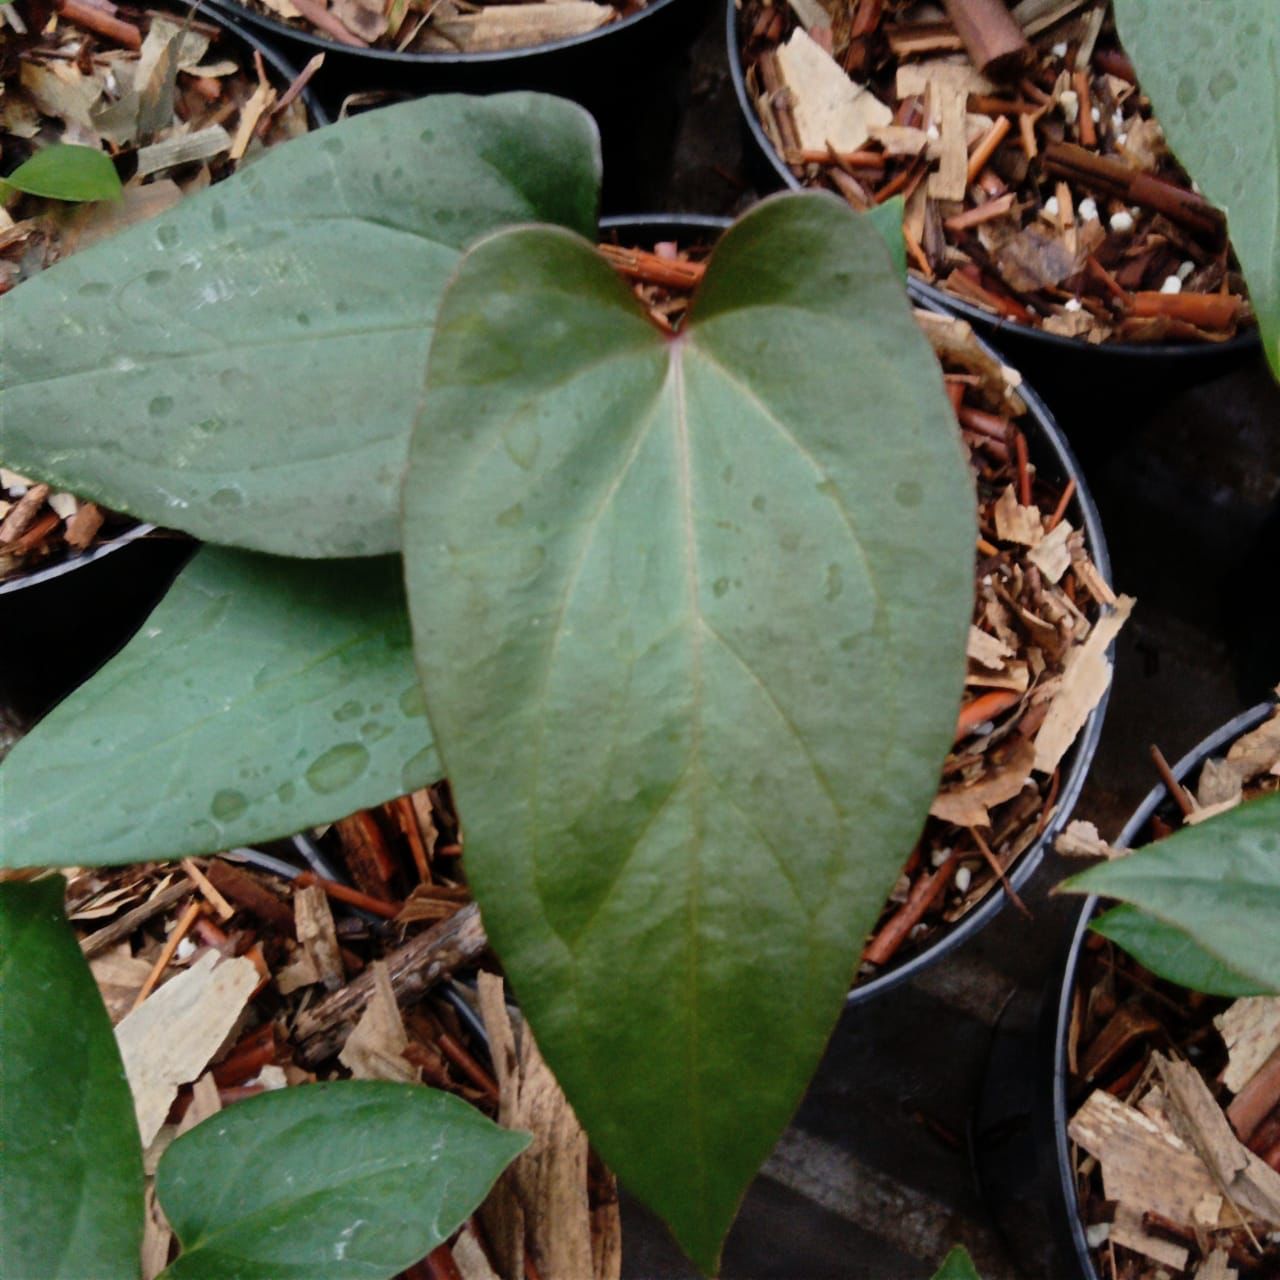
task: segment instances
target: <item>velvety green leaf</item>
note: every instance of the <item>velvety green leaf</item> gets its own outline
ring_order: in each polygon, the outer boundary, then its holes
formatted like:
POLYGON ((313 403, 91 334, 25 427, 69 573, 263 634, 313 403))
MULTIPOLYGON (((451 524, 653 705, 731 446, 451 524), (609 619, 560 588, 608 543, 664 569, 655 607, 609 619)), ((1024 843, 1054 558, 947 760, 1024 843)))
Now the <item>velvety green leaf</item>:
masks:
POLYGON ((1245 274, 1271 366, 1280 378, 1280 5, 1273 0, 1115 0, 1120 35, 1174 153, 1208 198, 1227 213, 1231 238, 1245 274))
POLYGON ((597 1146, 629 1186, 664 1216, 687 1251, 709 1271, 745 1186, 795 1106, 840 1008, 863 941, 919 831, 953 733, 972 592, 973 493, 940 375, 873 224, 830 197, 811 193, 766 200, 724 235, 680 336, 663 337, 588 243, 558 228, 522 228, 495 235, 470 250, 444 299, 406 484, 406 569, 416 649, 433 724, 467 829, 467 867, 496 947, 544 1052, 597 1146))
POLYGON ((137 1280, 143 1220, 143 1167, 133 1103, 107 1012, 63 910, 64 879, 55 875, 34 883, 0 883, 0 1149, 4 1150, 3 1194, 0 1198, 0 1273, 12 1280, 137 1280))
POLYGON ((964 1246, 955 1246, 948 1254, 933 1280, 982 1280, 964 1246))
POLYGON ((98 148, 71 144, 53 144, 37 151, 3 180, 3 184, 28 194, 65 201, 84 202, 118 198, 122 192, 121 182, 111 158, 98 148))
POLYGON ((285 835, 425 785, 441 775, 412 659, 409 628, 397 560, 302 562, 214 547, 200 550, 134 640, 18 743, 0 768, 0 863, 5 865, 108 864, 207 852, 285 835))
POLYGON ((445 1241, 480 1204, 505 1166, 528 1145, 528 1135, 502 1129, 458 1097, 416 1085, 348 1081, 295 1087, 261 1094, 229 1106, 174 1141, 160 1161, 156 1185, 158 1199, 184 1250, 163 1274, 164 1280, 388 1280, 445 1241))
POLYGON ((1185 827, 1156 844, 1096 866, 1068 880, 1062 887, 1070 892, 1093 893, 1127 902, 1187 935, 1211 959, 1256 986, 1251 989, 1280 994, 1280 826, 1280 793, 1273 793, 1194 826, 1185 827))
POLYGON ((889 248, 891 260, 900 274, 905 278, 907 271, 906 246, 903 231, 903 222, 905 203, 901 196, 896 196, 882 204, 874 206, 866 214, 871 220, 889 248))
POLYGON ((1152 972, 1183 987, 1206 993, 1236 998, 1267 993, 1267 988, 1238 974, 1206 952, 1181 930, 1145 914, 1132 906, 1121 904, 1102 914, 1090 925, 1096 932, 1116 943, 1152 972))
POLYGON ((543 95, 517 94, 482 98, 433 96, 359 116, 272 149, 250 166, 158 217, 59 263, 1 299, 0 454, 6 465, 122 510, 221 543, 299 556, 358 556, 397 548, 398 489, 439 294, 465 245, 482 232, 530 218, 561 223, 588 234, 593 229, 599 170, 596 126, 579 107, 543 95))

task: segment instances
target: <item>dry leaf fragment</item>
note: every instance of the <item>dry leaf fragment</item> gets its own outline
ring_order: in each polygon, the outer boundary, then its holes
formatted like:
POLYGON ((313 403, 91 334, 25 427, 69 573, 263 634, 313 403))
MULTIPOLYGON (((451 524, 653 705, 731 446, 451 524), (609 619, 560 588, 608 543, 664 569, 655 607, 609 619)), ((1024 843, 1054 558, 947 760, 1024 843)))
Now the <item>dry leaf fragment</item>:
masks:
POLYGON ((1131 613, 1134 603, 1132 597, 1120 596, 1113 609, 1103 612, 1085 642, 1068 653, 1060 686, 1036 737, 1036 770, 1048 774, 1055 769, 1079 733, 1089 715, 1105 693, 1110 681, 1111 665, 1107 651, 1131 613))
POLYGON ((164 984, 116 1026, 116 1038, 135 1103, 142 1146, 148 1147, 158 1132, 180 1085, 193 1081, 201 1073, 231 1031, 261 978, 252 961, 243 957, 224 960, 217 952, 207 951, 189 968, 164 984))
POLYGON ((336 990, 344 981, 344 971, 332 913, 327 896, 319 886, 309 886, 295 891, 293 900, 295 928, 298 944, 298 958, 276 974, 276 985, 282 994, 288 994, 301 987, 321 981, 328 991, 336 990))
POLYGON ((801 148, 823 150, 830 146, 841 152, 855 151, 866 142, 872 127, 889 125, 892 121, 892 112, 866 87, 853 82, 834 59, 803 30, 797 28, 788 41, 777 49, 778 68, 791 96, 792 111, 801 148))
POLYGON ((1228 1063, 1221 1077, 1224 1085, 1234 1094, 1239 1093, 1280 1045, 1280 997, 1270 996, 1240 998, 1214 1020, 1228 1050, 1228 1063))
POLYGON ((1203 764, 1197 786, 1195 799, 1198 806, 1204 808, 1230 802, 1237 804, 1243 799, 1243 785, 1242 770, 1233 762, 1210 759, 1203 764))
POLYGON ((467 52, 492 51, 531 46, 553 40, 583 35, 616 18, 616 12, 610 5, 594 3, 590 0, 548 0, 542 3, 488 5, 476 13, 434 19, 434 28, 459 49, 467 52))
POLYGON ((421 1078, 420 1068, 412 1065, 403 1056, 409 1042, 394 992, 385 960, 380 959, 373 962, 373 994, 358 1022, 339 1054, 339 1060, 350 1069, 354 1078, 409 1083, 418 1083, 421 1078))
POLYGON ((990 827, 991 821, 988 809, 1016 797, 1030 780, 1035 753, 1034 744, 1024 739, 1019 739, 1010 756, 1001 766, 975 784, 943 790, 934 800, 929 811, 932 816, 961 827, 990 827))
POLYGON ((1006 643, 975 626, 970 625, 967 653, 969 659, 990 670, 998 671, 1004 668, 1006 660, 1014 656, 1015 650, 1006 643))
POLYGON ((233 141, 223 126, 214 124, 184 136, 172 136, 139 149, 137 153, 137 175, 143 177, 186 163, 209 160, 229 150, 233 141))
POLYGON ((1246 783, 1265 773, 1274 772, 1280 761, 1280 708, 1270 718, 1255 730, 1237 739, 1228 752, 1227 761, 1239 769, 1242 780, 1246 783))

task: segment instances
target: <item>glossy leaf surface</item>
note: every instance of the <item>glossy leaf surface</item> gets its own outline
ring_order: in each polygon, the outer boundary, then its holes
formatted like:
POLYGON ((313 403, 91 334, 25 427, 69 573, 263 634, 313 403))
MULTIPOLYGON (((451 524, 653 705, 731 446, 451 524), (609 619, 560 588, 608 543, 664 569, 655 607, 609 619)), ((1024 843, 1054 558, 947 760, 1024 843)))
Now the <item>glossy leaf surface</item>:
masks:
POLYGON ((1254 985, 1250 990, 1280 993, 1280 852, 1280 792, 1247 803, 1197 825, 1184 828, 1153 845, 1099 865, 1073 877, 1062 886, 1068 891, 1093 893, 1127 902, 1190 938, 1211 959, 1254 985))
POLYGON ((1208 198, 1227 213, 1231 239, 1247 279, 1251 299, 1260 321, 1267 358, 1280 378, 1280 4, 1269 0, 1116 0, 1116 16, 1122 40, 1175 155, 1208 198))
POLYGON ((664 1216, 691 1257, 710 1271, 744 1188, 795 1106, 840 1008, 864 939, 922 825, 954 727, 972 593, 973 492, 939 373, 874 224, 824 195, 770 199, 743 218, 718 244, 681 337, 665 339, 589 244, 557 228, 524 228, 494 235, 468 253, 443 303, 406 485, 406 567, 417 654, 433 724, 467 831, 467 865, 488 929, 543 1051, 593 1140, 624 1181, 664 1216))
POLYGON ((121 182, 111 158, 96 147, 68 144, 54 144, 42 148, 0 181, 0 188, 6 186, 32 195, 72 202, 86 202, 118 198, 122 192, 121 182))
POLYGON ((956 1245, 948 1254, 933 1280, 982 1280, 966 1248, 956 1245))
POLYGON ((1258 983, 1243 977, 1206 952, 1181 930, 1156 919, 1129 905, 1121 904, 1104 913, 1091 924, 1093 930, 1119 945, 1149 970, 1178 985, 1201 992, 1235 998, 1266 993, 1267 989, 1258 983))
POLYGON ((205 547, 180 575, 171 591, 124 650, 21 740, 0 767, 0 863, 5 865, 108 864, 209 852, 285 835, 426 785, 441 775, 414 667, 398 561, 306 562, 205 547))
POLYGON ((444 1242, 476 1209, 506 1165, 528 1145, 528 1135, 502 1129, 460 1098, 422 1086, 360 1081, 344 1081, 293 1087, 261 1094, 230 1105, 173 1142, 160 1161, 156 1186, 158 1199, 184 1249, 163 1274, 164 1280, 388 1280, 444 1242))
POLYGON ((153 522, 186 530, 207 541, 307 557, 372 555, 396 549, 399 483, 439 295, 464 246, 482 232, 529 219, 558 222, 588 234, 594 225, 599 169, 596 126, 579 107, 540 94, 481 97, 434 96, 361 115, 274 148, 252 165, 158 217, 59 263, 1 298, 0 456, 8 466, 153 522))
POLYGON ((0 884, 0 1144, 4 1153, 4 1192, 0 1199, 0 1271, 5 1277, 47 1280, 137 1280, 143 1219, 143 1168, 134 1107, 107 1012, 63 910, 64 879, 56 875, 36 882, 0 884))

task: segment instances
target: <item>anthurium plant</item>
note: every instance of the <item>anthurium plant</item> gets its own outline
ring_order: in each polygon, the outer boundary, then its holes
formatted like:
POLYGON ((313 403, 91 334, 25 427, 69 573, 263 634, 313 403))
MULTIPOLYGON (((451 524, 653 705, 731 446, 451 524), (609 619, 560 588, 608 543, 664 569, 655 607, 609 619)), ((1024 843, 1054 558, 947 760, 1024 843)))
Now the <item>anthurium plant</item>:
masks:
POLYGON ((1257 314, 1267 359, 1276 377, 1280 379, 1280 5, 1244 0, 1114 0, 1121 38, 1175 155, 1211 201, 1227 213, 1231 239, 1248 282, 1251 300, 1257 314))
MULTIPOLYGON (((284 835, 449 776, 466 830, 465 863, 492 942, 545 1054, 599 1151, 709 1273, 745 1188, 794 1108, 840 1010, 864 939, 923 823, 954 728, 965 666, 975 525, 972 485, 938 366, 913 320, 896 261, 872 222, 825 195, 780 196, 748 212, 717 244, 687 320, 673 336, 655 328, 593 245, 600 150, 590 117, 554 98, 511 95, 472 100, 440 96, 366 115, 283 145, 216 188, 40 275, 0 301, 5 343, 0 456, 23 471, 207 541, 135 641, 15 748, 1 770, 0 857, 8 867, 173 858, 284 835)), ((200 1242, 209 1232, 198 1204, 175 1210, 200 1242)), ((179 1259, 175 1276, 215 1274, 179 1259)))

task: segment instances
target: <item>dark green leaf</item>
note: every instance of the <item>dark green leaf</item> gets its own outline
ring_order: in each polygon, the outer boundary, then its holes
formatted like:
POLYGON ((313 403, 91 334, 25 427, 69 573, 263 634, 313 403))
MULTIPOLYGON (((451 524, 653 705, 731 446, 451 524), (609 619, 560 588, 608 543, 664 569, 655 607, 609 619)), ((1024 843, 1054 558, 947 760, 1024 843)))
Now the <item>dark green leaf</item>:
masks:
POLYGON ((922 825, 955 724, 972 593, 973 491, 937 367, 872 223, 826 195, 779 196, 750 212, 718 245, 681 337, 664 339, 588 243, 558 228, 525 228, 494 235, 468 253, 443 304, 405 490, 407 578, 417 654, 433 724, 467 829, 468 867, 488 928, 545 1054, 598 1147, 628 1185, 664 1216, 689 1253, 709 1271, 745 1186, 795 1106, 840 1008, 862 944, 922 825))
POLYGON ((0 1147, 4 1152, 3 1194, 0 1198, 0 1273, 12 1280, 137 1280, 143 1220, 143 1167, 133 1103, 107 1013, 63 910, 64 879, 54 876, 35 883, 0 883, 0 1147))
POLYGON ((1231 238, 1246 277, 1252 302, 1260 320, 1267 357, 1280 378, 1280 3, 1263 0, 1116 0, 1116 16, 1122 38, 1174 153, 1210 199, 1227 213, 1231 238))
POLYGON ((1273 793, 1194 826, 1188 826, 1152 846, 1096 866, 1068 880, 1062 887, 1070 892, 1093 893, 1127 902, 1187 935, 1208 957, 1264 992, 1280 993, 1280 808, 1280 793, 1273 793))
POLYGON ((206 852, 281 836, 425 785, 441 775, 415 672, 398 561, 302 562, 210 547, 199 552, 137 636, 122 652, 19 742, 0 769, 0 862, 6 865, 107 864, 206 852))
POLYGON ((501 1129, 460 1098, 419 1086, 376 1082, 337 1082, 289 1088, 258 1095, 224 1109, 173 1142, 159 1162, 157 1196, 184 1250, 162 1276, 168 1280, 386 1280, 422 1258, 455 1231, 480 1204, 505 1166, 528 1145, 528 1135, 501 1129))
POLYGON ((40 149, 4 179, 3 183, 15 189, 32 195, 65 201, 84 202, 114 199, 122 194, 122 186, 112 159, 98 148, 69 144, 55 144, 40 149))
POLYGON ((964 1246, 955 1246, 948 1254, 932 1280, 982 1280, 964 1246))
POLYGON ((163 215, 57 264, 0 299, 3 347, 0 454, 6 465, 149 520, 187 530, 206 540, 298 556, 368 556, 396 549, 399 485, 438 297, 464 246, 481 232, 536 218, 592 232, 598 181, 598 144, 592 119, 574 105, 540 95, 516 94, 484 98, 433 96, 360 116, 272 149, 252 165, 163 215))
POLYGON ((1267 988, 1238 974, 1207 953, 1182 931, 1145 914, 1132 906, 1121 904, 1102 914, 1091 925, 1094 930, 1123 948, 1149 970, 1174 983, 1196 991, 1235 998, 1267 993, 1267 988))
POLYGON ((896 196, 885 203, 872 207, 866 215, 870 218, 889 249, 891 259, 898 272, 905 278, 907 270, 905 237, 903 233, 904 201, 900 196, 896 196))

